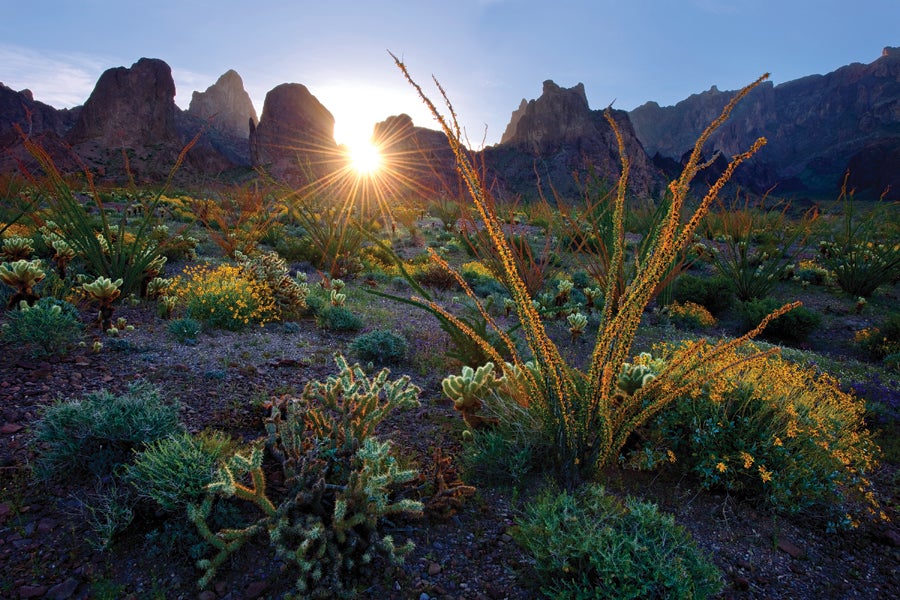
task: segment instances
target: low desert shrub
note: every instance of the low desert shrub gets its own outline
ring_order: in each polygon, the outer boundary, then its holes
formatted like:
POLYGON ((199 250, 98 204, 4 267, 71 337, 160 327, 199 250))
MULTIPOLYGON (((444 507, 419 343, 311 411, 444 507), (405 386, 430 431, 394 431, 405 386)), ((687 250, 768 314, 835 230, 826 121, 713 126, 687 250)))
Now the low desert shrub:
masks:
POLYGON ((216 471, 221 462, 236 451, 236 444, 230 437, 219 432, 209 431, 194 436, 182 431, 153 441, 135 455, 134 461, 125 468, 125 480, 131 483, 139 496, 151 499, 166 510, 184 509, 188 504, 200 502, 206 493, 206 486, 214 480, 216 471))
POLYGON ((235 256, 241 269, 247 275, 265 287, 269 296, 273 299, 277 313, 277 317, 281 320, 296 320, 305 314, 307 308, 306 299, 309 290, 307 285, 298 281, 291 276, 286 263, 276 252, 258 253, 250 256, 235 250, 235 256))
POLYGON ((323 328, 334 331, 359 331, 364 325, 362 319, 345 306, 336 306, 328 304, 323 304, 321 308, 316 311, 316 324, 323 328))
POLYGON ((355 338, 350 345, 350 349, 356 357, 363 361, 372 362, 378 365, 386 365, 398 363, 404 359, 408 350, 408 345, 405 339, 389 331, 381 330, 375 330, 363 334, 355 338))
POLYGON ((83 327, 76 308, 68 302, 49 297, 45 297, 37 301, 31 308, 23 300, 18 310, 10 311, 6 322, 0 329, 0 337, 4 342, 19 345, 33 357, 67 354, 71 347, 76 344, 82 333, 83 327))
POLYGON ((131 461, 134 451, 158 439, 180 431, 182 427, 178 419, 178 406, 164 402, 156 389, 146 384, 132 385, 123 395, 115 395, 105 390, 92 393, 79 400, 60 401, 48 407, 36 426, 35 439, 39 454, 35 471, 41 478, 77 478, 87 473, 102 477, 110 474, 119 466, 131 461))
POLYGON ((716 320, 708 310, 704 306, 688 301, 683 304, 676 301, 666 307, 667 317, 672 324, 679 328, 686 329, 699 329, 712 327, 716 324, 716 320))
MULTIPOLYGON (((822 320, 822 315, 811 309, 801 306, 771 321, 761 334, 764 338, 775 341, 799 342, 805 340, 809 334, 819 327, 822 320)), ((759 299, 740 303, 740 313, 745 329, 749 330, 757 326, 768 315, 781 305, 773 299, 759 299)))
POLYGON ((170 321, 167 327, 167 331, 179 343, 189 345, 194 345, 197 341, 197 337, 202 329, 200 322, 195 319, 188 317, 183 318, 170 321))
MULTIPOLYGON (((763 501, 777 511, 827 517, 830 528, 850 525, 856 518, 848 515, 873 515, 878 509, 868 477, 874 468, 879 451, 864 424, 865 403, 841 390, 838 381, 827 375, 820 375, 774 355, 763 359, 748 360, 748 356, 757 350, 740 349, 721 356, 712 364, 701 367, 706 383, 681 397, 655 420, 651 435, 658 447, 674 451, 675 466, 696 476, 704 488, 722 489, 763 501), (740 365, 723 375, 719 372, 725 365, 740 365)), ((686 350, 682 347, 673 351, 670 360, 675 361, 686 350)))
POLYGON ((894 313, 888 317, 880 327, 867 328, 856 333, 855 340, 872 359, 882 360, 890 356, 900 354, 900 313, 894 313))
POLYGON ((683 274, 673 283, 673 300, 682 303, 691 302, 702 305, 714 315, 720 315, 732 305, 734 298, 734 294, 731 285, 726 278, 720 276, 706 277, 688 274, 683 274))
POLYGON ((673 516, 660 513, 656 505, 628 497, 624 502, 606 493, 601 485, 587 484, 574 493, 546 491, 527 507, 513 532, 513 538, 532 556, 534 573, 544 596, 557 599, 702 599, 717 593, 722 587, 721 574, 711 560, 700 551, 686 530, 675 523, 673 516))
POLYGON ((228 265, 221 265, 215 268, 207 266, 188 267, 184 274, 173 279, 173 293, 186 308, 187 316, 203 322, 212 327, 230 330, 240 330, 252 323, 264 324, 277 318, 277 307, 266 285, 249 276, 241 268, 228 265))

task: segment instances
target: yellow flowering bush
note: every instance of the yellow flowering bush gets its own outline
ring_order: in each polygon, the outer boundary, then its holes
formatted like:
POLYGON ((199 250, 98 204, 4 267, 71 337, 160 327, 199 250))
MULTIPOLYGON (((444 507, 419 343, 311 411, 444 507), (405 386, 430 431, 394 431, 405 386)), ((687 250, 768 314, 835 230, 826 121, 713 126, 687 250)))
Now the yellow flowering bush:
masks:
POLYGON ((23 223, 16 223, 8 224, 0 222, 0 239, 5 239, 18 237, 25 238, 30 238, 33 234, 33 228, 23 223))
POLYGON ((670 320, 676 327, 688 329, 695 329, 711 327, 715 326, 716 320, 707 308, 701 305, 693 302, 687 301, 683 304, 676 301, 667 306, 668 316, 670 320))
MULTIPOLYGON (((723 489, 743 495, 761 498, 779 512, 821 514, 827 515, 829 529, 855 525, 857 516, 878 516, 879 510, 868 475, 874 469, 879 449, 872 439, 863 421, 864 401, 842 391, 837 380, 826 374, 819 374, 774 355, 761 359, 747 360, 748 355, 759 351, 751 346, 729 352, 702 366, 706 384, 681 397, 655 421, 651 434, 654 446, 667 448, 675 453, 678 467, 689 471, 698 477, 703 487, 723 489), (734 364, 740 365, 722 374, 721 369, 734 364)), ((678 361, 686 346, 665 349, 670 362, 678 361)))
POLYGON ((186 268, 183 275, 174 278, 171 292, 186 309, 187 315, 211 326, 231 330, 239 330, 252 323, 264 324, 277 318, 278 312, 274 300, 264 284, 255 280, 238 267, 230 265, 222 265, 214 268, 203 265, 186 268))

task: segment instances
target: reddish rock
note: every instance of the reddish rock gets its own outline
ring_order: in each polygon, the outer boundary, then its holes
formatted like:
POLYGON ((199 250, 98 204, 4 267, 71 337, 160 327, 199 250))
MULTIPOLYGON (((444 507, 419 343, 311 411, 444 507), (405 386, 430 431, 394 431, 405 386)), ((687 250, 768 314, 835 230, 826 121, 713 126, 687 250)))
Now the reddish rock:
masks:
POLYGON ((803 550, 791 542, 786 540, 779 540, 778 545, 778 549, 788 554, 793 558, 801 558, 805 554, 803 550))
POLYGON ((55 600, 65 600, 73 596, 79 585, 79 580, 70 577, 63 582, 52 587, 46 592, 46 597, 55 600))
POLYGON ((30 598, 36 598, 44 596, 48 590, 48 586, 41 586, 27 585, 19 588, 18 590, 19 598, 25 599, 30 598))
POLYGON ((5 423, 0 429, 0 433, 5 434, 13 434, 19 432, 25 427, 17 423, 5 423))

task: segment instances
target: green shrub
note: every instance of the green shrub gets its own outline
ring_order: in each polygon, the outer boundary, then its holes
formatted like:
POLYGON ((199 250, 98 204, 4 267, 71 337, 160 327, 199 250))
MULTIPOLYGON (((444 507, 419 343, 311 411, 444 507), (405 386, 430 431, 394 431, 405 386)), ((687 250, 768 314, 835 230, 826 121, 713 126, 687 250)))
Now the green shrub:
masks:
POLYGON ((361 330, 364 324, 362 320, 350 310, 343 306, 336 306, 325 304, 316 312, 316 321, 319 326, 332 331, 356 331, 361 330))
POLYGON ((168 333, 174 337, 178 343, 189 345, 196 345, 197 338, 202 328, 200 322, 190 317, 172 320, 167 326, 168 333))
POLYGON ((408 345, 405 339, 389 331, 375 330, 361 335, 356 338, 351 342, 350 349, 356 357, 363 361, 369 361, 379 365, 384 365, 397 363, 403 360, 407 353, 408 345))
MULTIPOLYGON (((770 340, 779 341, 797 342, 802 341, 821 324, 822 318, 821 314, 811 309, 800 306, 771 321, 760 336, 770 340)), ((749 330, 756 327, 767 316, 780 306, 779 302, 773 299, 761 299, 748 301, 740 304, 740 312, 745 328, 749 330)))
POLYGON ((78 340, 83 330, 77 311, 70 303, 50 297, 46 297, 37 301, 31 308, 23 300, 18 310, 8 312, 8 321, 0 329, 0 337, 5 342, 19 345, 25 349, 34 357, 66 354, 78 340))
POLYGON ((623 502, 605 492, 600 485, 588 484, 575 493, 545 492, 526 508, 525 513, 518 521, 512 537, 532 556, 534 572, 543 592, 548 598, 567 599, 696 599, 709 597, 721 589, 721 575, 713 563, 703 555, 684 528, 675 524, 672 516, 660 513, 655 505, 630 498, 623 502))
POLYGON ((721 276, 709 277, 704 277, 687 274, 683 274, 674 282, 673 300, 682 303, 691 302, 702 305, 714 315, 719 315, 730 307, 733 302, 734 296, 733 290, 727 279, 721 276))
POLYGON ((183 429, 178 420, 178 407, 173 404, 165 404, 155 389, 146 384, 131 385, 126 393, 116 396, 104 390, 89 394, 81 400, 59 401, 49 407, 37 424, 35 438, 39 455, 35 472, 42 477, 74 478, 88 473, 107 477, 117 467, 131 461, 134 451, 158 439, 177 432, 183 429))
MULTIPOLYGON (((674 466, 696 475, 703 487, 721 489, 763 501, 777 511, 827 517, 833 528, 852 524, 850 515, 872 515, 878 511, 867 476, 875 467, 878 450, 863 422, 865 404, 852 395, 844 393, 835 379, 785 361, 776 354, 767 358, 748 361, 749 349, 726 354, 699 371, 708 383, 684 395, 658 417, 649 435, 653 446, 673 451, 674 466), (728 364, 740 365, 729 376, 722 376, 717 370, 728 364)), ((675 361, 682 350, 677 350, 670 360, 675 361)))
POLYGON ((133 463, 125 468, 125 479, 131 483, 140 496, 152 499, 165 510, 174 510, 201 501, 206 492, 206 486, 213 481, 216 470, 221 462, 235 451, 237 445, 227 435, 217 432, 204 432, 195 437, 184 431, 157 440, 149 444, 135 456, 133 463))

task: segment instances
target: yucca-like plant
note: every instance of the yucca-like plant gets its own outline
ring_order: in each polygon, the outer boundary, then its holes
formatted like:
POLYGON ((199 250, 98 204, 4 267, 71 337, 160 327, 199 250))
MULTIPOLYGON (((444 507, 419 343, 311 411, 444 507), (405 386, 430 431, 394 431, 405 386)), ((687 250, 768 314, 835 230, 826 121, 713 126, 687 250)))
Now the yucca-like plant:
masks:
POLYGON ((100 222, 99 232, 95 226, 94 218, 87 212, 73 189, 57 168, 48 152, 37 143, 23 135, 22 142, 25 148, 36 160, 46 175, 40 181, 29 173, 25 173, 33 185, 43 191, 54 227, 52 232, 65 241, 85 263, 86 268, 91 275, 105 277, 112 280, 122 278, 121 291, 127 294, 140 292, 142 281, 148 280, 148 270, 154 269, 168 244, 168 240, 161 240, 153 236, 156 209, 174 175, 201 134, 199 132, 182 150, 165 183, 151 201, 145 203, 126 231, 128 216, 124 211, 118 223, 111 223, 102 199, 94 185, 92 173, 85 169, 89 197, 96 206, 100 222))
POLYGON ((121 278, 113 281, 108 278, 100 276, 94 282, 83 284, 82 287, 91 297, 99 303, 98 320, 103 331, 111 330, 111 318, 114 310, 113 303, 120 295, 123 282, 121 278))
POLYGON ((18 305, 21 301, 26 301, 30 306, 40 298, 34 291, 34 286, 45 278, 45 273, 40 260, 19 260, 14 262, 0 264, 0 281, 16 290, 10 298, 7 308, 12 308, 18 305))
MULTIPOLYGON (((782 307, 744 337, 707 348, 697 344, 695 352, 688 352, 631 395, 623 396, 618 386, 619 375, 629 356, 640 318, 660 283, 689 244, 702 219, 736 168, 766 144, 762 137, 747 151, 733 157, 726 169, 700 201, 691 217, 684 222, 681 217, 693 178, 707 165, 701 162, 703 147, 713 132, 726 120, 738 102, 768 76, 739 91, 723 110, 722 114, 701 134, 680 177, 669 185, 669 194, 658 230, 631 282, 617 295, 615 277, 607 280, 604 298, 618 298, 604 305, 589 366, 585 371, 568 364, 550 337, 516 266, 512 252, 489 195, 466 148, 453 108, 443 89, 437 84, 450 116, 444 116, 410 75, 404 63, 394 55, 395 62, 441 126, 454 153, 458 170, 492 244, 510 291, 526 342, 541 375, 524 368, 517 401, 538 411, 553 442, 558 476, 567 487, 596 476, 600 468, 616 460, 630 434, 671 402, 684 390, 700 384, 693 366, 703 364, 761 332, 771 319, 795 307, 796 303, 782 307)), ((608 110, 605 115, 618 143, 622 167, 614 201, 612 222, 616 236, 608 271, 616 274, 625 260, 624 214, 629 162, 618 127, 608 110)), ((472 338, 494 364, 505 364, 495 347, 441 306, 431 302, 430 307, 472 338)), ((524 365, 524 360, 514 343, 477 299, 471 295, 485 319, 502 339, 513 365, 524 365)), ((432 253, 432 259, 446 266, 446 262, 432 253)))

